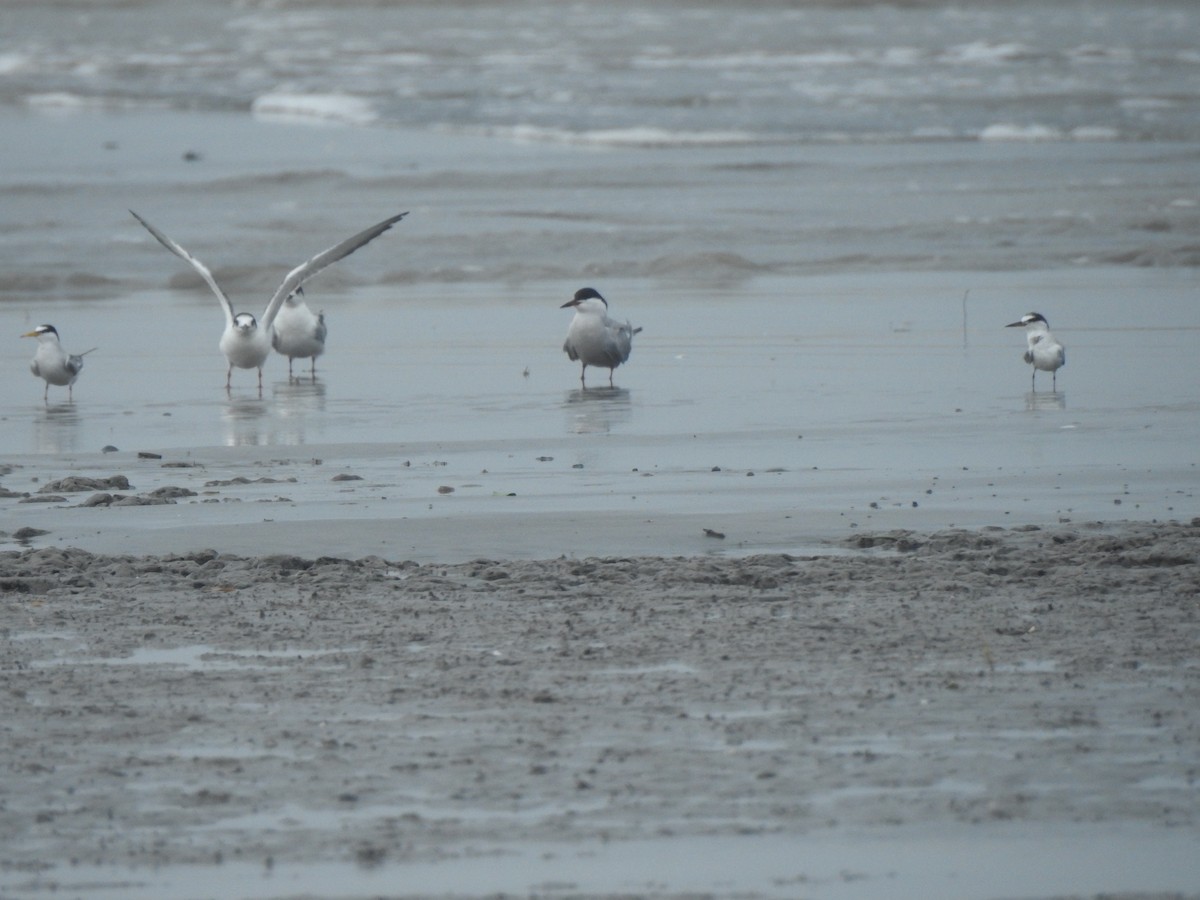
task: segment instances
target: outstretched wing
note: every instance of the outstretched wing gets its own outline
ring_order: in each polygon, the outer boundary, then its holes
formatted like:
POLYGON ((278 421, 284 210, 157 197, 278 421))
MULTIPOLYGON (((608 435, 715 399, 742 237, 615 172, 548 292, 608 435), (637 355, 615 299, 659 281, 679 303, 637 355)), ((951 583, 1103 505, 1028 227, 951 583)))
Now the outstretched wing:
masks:
POLYGON ((130 210, 131 214, 165 247, 191 265, 210 287, 220 301, 225 312, 228 326, 233 324, 235 314, 231 301, 216 281, 208 268, 177 243, 158 230, 134 211, 130 210))
POLYGON ((389 218, 319 253, 289 272, 269 303, 260 324, 264 328, 270 328, 284 300, 300 287, 302 283, 325 268, 352 253, 388 230, 409 213, 405 212, 389 218))

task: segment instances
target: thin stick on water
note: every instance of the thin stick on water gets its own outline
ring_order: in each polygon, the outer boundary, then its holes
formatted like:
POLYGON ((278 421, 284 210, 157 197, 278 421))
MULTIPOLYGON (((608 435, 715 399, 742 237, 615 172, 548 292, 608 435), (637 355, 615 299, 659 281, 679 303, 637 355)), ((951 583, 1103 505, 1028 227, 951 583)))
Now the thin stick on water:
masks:
POLYGON ((969 294, 969 288, 964 293, 962 300, 962 324, 963 346, 966 347, 968 343, 968 328, 967 301, 969 294))

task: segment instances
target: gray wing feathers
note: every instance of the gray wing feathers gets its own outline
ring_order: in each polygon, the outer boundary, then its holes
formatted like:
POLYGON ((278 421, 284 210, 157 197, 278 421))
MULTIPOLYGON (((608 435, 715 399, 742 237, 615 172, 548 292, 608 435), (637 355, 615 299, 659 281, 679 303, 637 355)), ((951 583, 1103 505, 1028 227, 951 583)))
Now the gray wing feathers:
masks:
POLYGON ((606 318, 605 323, 608 334, 604 350, 605 354, 614 366, 626 362, 631 354, 633 336, 641 331, 641 327, 634 329, 629 321, 622 324, 606 318))
POLYGON ((158 230, 134 211, 130 210, 131 214, 165 247, 173 253, 190 264, 210 287, 219 299, 226 314, 227 324, 232 325, 235 313, 231 301, 216 281, 209 269, 180 245, 158 230))
POLYGON ((305 281, 325 268, 352 253, 388 230, 409 213, 405 212, 389 218, 317 254, 307 261, 294 268, 286 277, 272 298, 263 317, 262 327, 269 328, 285 299, 289 296, 305 281))
MULTIPOLYGON (((290 271, 268 305, 260 326, 265 329, 269 328, 284 300, 306 280, 333 263, 347 256, 389 229, 394 224, 409 213, 405 212, 387 219, 316 255, 290 271)), ((181 246, 154 227, 131 209, 131 214, 166 248, 190 264, 202 277, 221 301, 226 313, 228 323, 232 324, 235 313, 231 301, 215 280, 209 269, 181 246)))

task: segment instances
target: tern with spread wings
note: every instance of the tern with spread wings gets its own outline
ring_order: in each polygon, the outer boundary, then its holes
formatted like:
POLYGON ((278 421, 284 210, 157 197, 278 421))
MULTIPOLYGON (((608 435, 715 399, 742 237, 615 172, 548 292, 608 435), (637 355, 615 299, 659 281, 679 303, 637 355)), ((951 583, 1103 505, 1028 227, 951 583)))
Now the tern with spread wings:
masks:
POLYGON ((228 362, 226 389, 230 389, 233 368, 257 369, 259 391, 262 387, 262 367, 271 351, 274 337, 274 322, 285 300, 300 288, 302 283, 330 265, 349 255, 388 230, 408 213, 402 213, 387 219, 317 254, 289 272, 269 302, 260 321, 249 313, 235 311, 231 301, 207 267, 181 246, 131 210, 134 217, 166 248, 189 264, 205 281, 220 301, 225 314, 226 324, 219 345, 228 362))

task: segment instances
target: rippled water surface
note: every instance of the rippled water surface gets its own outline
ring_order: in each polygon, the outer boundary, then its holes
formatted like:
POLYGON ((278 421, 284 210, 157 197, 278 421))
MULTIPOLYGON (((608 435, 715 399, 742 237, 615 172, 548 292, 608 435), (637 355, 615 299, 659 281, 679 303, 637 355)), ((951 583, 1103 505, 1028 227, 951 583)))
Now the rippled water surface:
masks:
POLYGON ((1188 2, 955 3, 892 6, 841 2, 800 4, 725 2, 688 6, 665 2, 571 3, 343 3, 297 2, 191 3, 181 0, 109 3, 7 3, 3 100, 42 108, 151 106, 254 111, 570 140, 669 143, 942 139, 1017 136, 1147 139, 1195 137, 1199 54, 1195 47, 1198 10, 1188 2))

